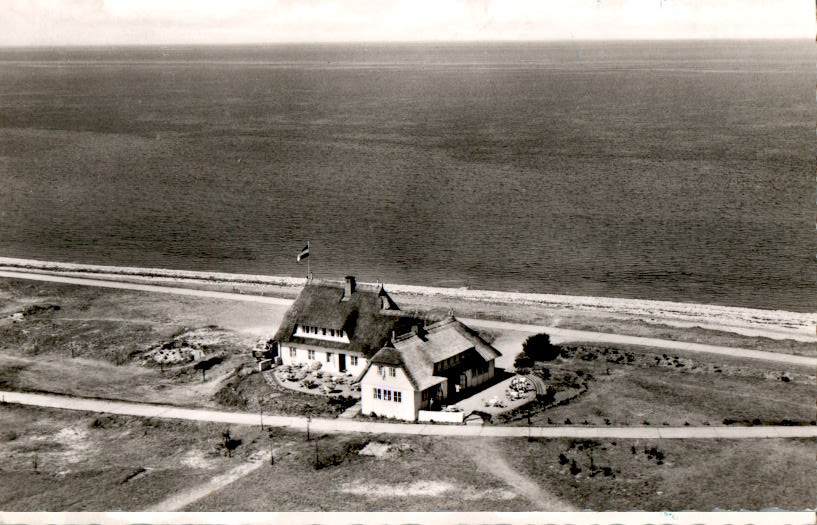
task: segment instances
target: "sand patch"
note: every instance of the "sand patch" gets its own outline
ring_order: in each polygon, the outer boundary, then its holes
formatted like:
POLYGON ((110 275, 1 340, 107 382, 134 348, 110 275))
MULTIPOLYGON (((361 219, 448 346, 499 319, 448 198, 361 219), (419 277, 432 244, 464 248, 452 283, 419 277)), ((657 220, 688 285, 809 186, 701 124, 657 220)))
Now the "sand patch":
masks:
POLYGON ((88 440, 88 432, 82 427, 67 427, 60 430, 55 434, 35 435, 28 438, 28 443, 22 443, 27 454, 36 454, 42 459, 40 463, 42 466, 51 465, 75 464, 85 460, 92 454, 91 446, 88 440))
POLYGON ((67 463, 77 463, 86 459, 89 455, 90 444, 88 443, 87 432, 85 429, 76 427, 72 428, 62 428, 56 435, 54 439, 67 448, 64 451, 59 453, 67 463))
POLYGON ((378 442, 373 442, 368 443, 365 447, 358 452, 359 455, 366 456, 371 456, 377 459, 386 459, 395 457, 404 451, 410 450, 410 445, 403 443, 394 444, 378 442))
POLYGON ((189 450, 181 460, 181 464, 194 469, 203 469, 207 470, 212 469, 215 467, 214 463, 206 458, 203 452, 199 450, 189 450))

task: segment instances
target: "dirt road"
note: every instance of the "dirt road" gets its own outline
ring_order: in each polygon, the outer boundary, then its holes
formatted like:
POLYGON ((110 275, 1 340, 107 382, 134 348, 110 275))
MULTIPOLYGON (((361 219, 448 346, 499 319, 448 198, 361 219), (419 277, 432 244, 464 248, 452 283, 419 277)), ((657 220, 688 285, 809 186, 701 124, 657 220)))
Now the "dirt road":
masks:
MULTIPOLYGON (((587 331, 495 321, 475 319, 462 319, 463 322, 475 328, 483 328, 530 333, 549 332, 556 342, 578 341, 585 342, 612 343, 638 345, 673 350, 708 353, 770 361, 788 365, 817 367, 817 358, 770 352, 651 338, 587 331)), ((0 271, 0 277, 14 278, 82 285, 194 296, 280 305, 282 316, 286 307, 293 303, 291 299, 185 288, 62 276, 50 274, 10 271, 0 271)))
POLYGON ((482 439, 477 442, 474 447, 470 449, 473 458, 479 470, 490 474, 504 482, 509 487, 530 502, 532 506, 532 510, 550 512, 566 512, 578 510, 541 487, 532 480, 506 463, 503 450, 495 444, 495 440, 489 439, 482 439))
POLYGON ((547 332, 554 343, 575 342, 625 344, 691 352, 698 352, 769 361, 790 365, 812 367, 817 367, 817 358, 772 352, 730 347, 635 336, 558 328, 541 325, 541 326, 477 319, 468 319, 462 318, 462 322, 475 329, 490 329, 506 331, 514 331, 526 333, 536 333, 547 332))
POLYGON ((288 306, 292 304, 293 300, 283 298, 206 290, 125 282, 62 276, 57 275, 9 271, 0 271, 0 277, 34 280, 78 285, 152 292, 233 300, 288 306))
MULTIPOLYGON (((406 423, 380 423, 351 420, 313 418, 308 421, 305 417, 265 415, 262 420, 265 425, 305 431, 308 424, 311 432, 336 433, 357 432, 383 434, 409 434, 433 436, 465 436, 606 439, 727 439, 789 438, 817 438, 817 426, 701 427, 530 427, 448 425, 429 425, 406 423)), ((215 422, 242 425, 261 425, 262 417, 257 413, 248 413, 182 408, 165 405, 123 402, 42 394, 0 391, 1 402, 63 409, 147 417, 215 422)))
POLYGON ((147 512, 176 512, 181 511, 189 505, 207 496, 220 490, 226 486, 256 470, 268 462, 262 452, 252 455, 248 461, 237 466, 227 472, 213 478, 205 483, 187 490, 174 494, 147 509, 147 512))

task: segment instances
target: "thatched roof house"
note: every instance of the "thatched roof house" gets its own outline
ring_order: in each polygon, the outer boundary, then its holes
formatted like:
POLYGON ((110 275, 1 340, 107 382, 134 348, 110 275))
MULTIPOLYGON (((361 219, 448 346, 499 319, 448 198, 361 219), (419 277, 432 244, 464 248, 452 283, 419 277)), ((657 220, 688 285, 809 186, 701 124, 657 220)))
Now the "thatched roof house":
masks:
POLYGON ((461 395, 491 380, 494 375, 494 361, 501 354, 473 331, 451 316, 445 319, 423 326, 415 325, 410 333, 397 337, 374 355, 363 374, 361 388, 363 414, 375 414, 410 420, 416 419, 419 410, 438 407, 443 400, 455 399, 461 395))
POLYGON ((412 325, 424 322, 401 311, 382 285, 358 285, 354 277, 350 276, 343 282, 312 279, 308 282, 286 314, 275 337, 281 349, 281 354, 285 364, 290 356, 294 361, 317 360, 329 368, 339 372, 346 372, 348 364, 351 372, 361 372, 370 358, 391 339, 392 335, 408 332, 412 325), (353 358, 347 363, 346 356, 353 358))
POLYGON ((420 328, 416 327, 410 332, 394 339, 389 346, 383 348, 371 358, 370 365, 379 365, 402 366, 406 372, 407 377, 416 390, 422 391, 434 385, 442 383, 450 376, 469 366, 492 361, 501 354, 469 328, 451 316, 447 319, 420 328))

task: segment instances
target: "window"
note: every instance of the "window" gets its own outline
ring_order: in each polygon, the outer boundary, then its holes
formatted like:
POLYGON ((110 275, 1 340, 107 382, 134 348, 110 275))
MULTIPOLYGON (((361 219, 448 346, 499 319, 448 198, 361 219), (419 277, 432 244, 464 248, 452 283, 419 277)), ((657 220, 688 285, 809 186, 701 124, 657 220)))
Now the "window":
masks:
POLYGON ((372 390, 374 399, 378 399, 378 390, 377 388, 373 388, 372 390))
POLYGON ((339 337, 343 337, 344 335, 344 334, 343 330, 338 330, 336 333, 337 336, 339 337))
POLYGON ((315 358, 315 351, 313 350, 308 350, 308 359, 310 360, 314 360, 315 358))
POLYGON ((297 356, 297 352, 295 348, 290 348, 289 351, 290 357, 294 358, 297 356))
POLYGON ((330 336, 334 337, 335 335, 335 331, 334 329, 330 329, 330 336))
POLYGON ((384 390, 385 400, 387 401, 391 401, 391 390, 384 390))
POLYGON ((398 403, 401 403, 401 392, 399 391, 395 391, 394 394, 394 401, 398 403))
POLYGON ((383 367, 381 365, 377 365, 377 373, 382 375, 383 371, 383 367))
POLYGON ((331 352, 327 352, 326 355, 326 361, 327 363, 331 363, 332 362, 332 358, 333 354, 331 352))
POLYGON ((394 367, 390 367, 389 370, 389 375, 392 377, 396 377, 396 368, 394 367))
POLYGON ((326 334, 326 330, 324 327, 322 330, 322 335, 325 336, 326 334))
POLYGON ((356 356, 350 356, 350 364, 353 366, 357 366, 358 364, 358 357, 356 356))
POLYGON ((380 388, 377 388, 376 391, 376 398, 378 399, 382 399, 382 392, 380 388))

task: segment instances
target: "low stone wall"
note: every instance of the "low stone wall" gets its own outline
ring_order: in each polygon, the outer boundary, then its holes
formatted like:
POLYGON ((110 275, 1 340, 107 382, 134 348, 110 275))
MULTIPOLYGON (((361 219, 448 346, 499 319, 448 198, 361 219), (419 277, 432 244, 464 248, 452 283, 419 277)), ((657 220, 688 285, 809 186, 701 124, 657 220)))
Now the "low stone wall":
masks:
POLYGON ((455 423, 462 424, 464 420, 464 412, 451 412, 429 411, 420 410, 418 413, 418 422, 426 422, 455 423))

